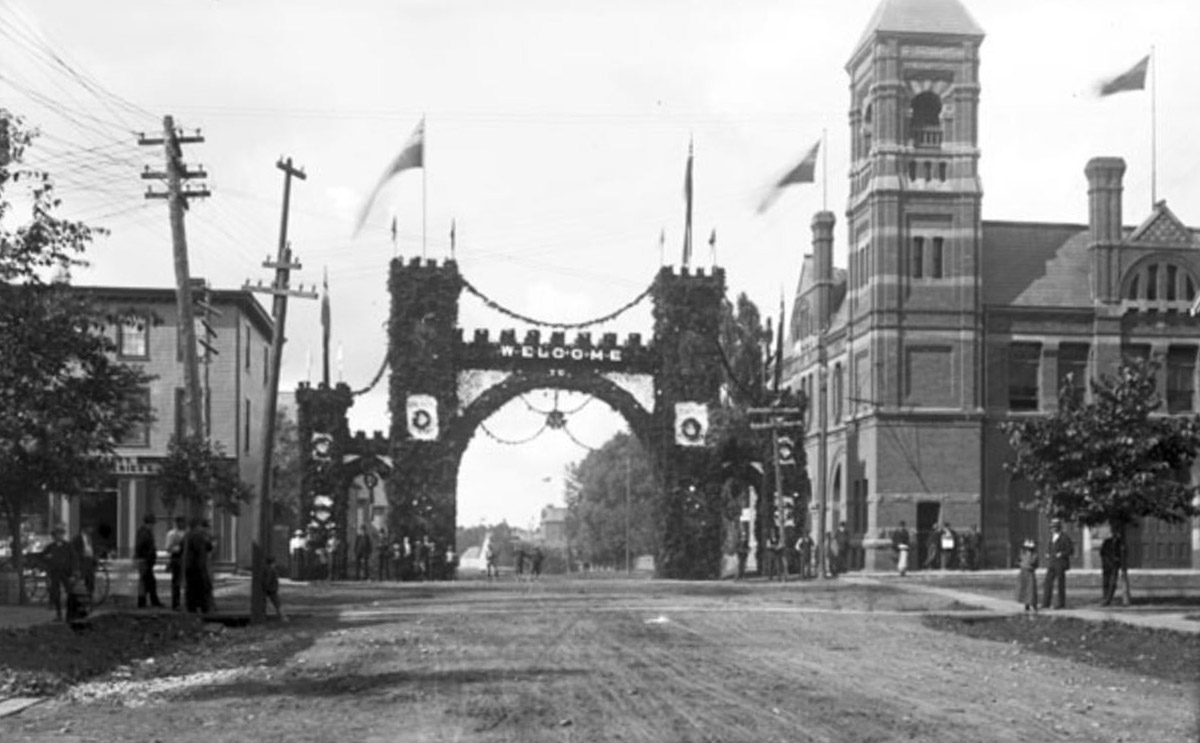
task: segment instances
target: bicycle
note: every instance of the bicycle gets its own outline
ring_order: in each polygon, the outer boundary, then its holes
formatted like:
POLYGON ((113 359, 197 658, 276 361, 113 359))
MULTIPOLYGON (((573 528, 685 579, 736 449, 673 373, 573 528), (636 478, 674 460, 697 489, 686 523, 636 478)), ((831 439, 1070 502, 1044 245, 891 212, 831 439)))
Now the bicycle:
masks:
POLYGON ((96 560, 96 570, 94 580, 94 585, 92 595, 92 606, 97 607, 103 604, 107 599, 109 594, 110 580, 107 559, 96 560))
MULTIPOLYGON (((21 571, 27 600, 30 604, 45 603, 48 599, 48 578, 43 561, 38 553, 22 554, 22 567, 21 571)), ((0 561, 0 573, 10 573, 15 572, 12 563, 12 558, 0 561)))

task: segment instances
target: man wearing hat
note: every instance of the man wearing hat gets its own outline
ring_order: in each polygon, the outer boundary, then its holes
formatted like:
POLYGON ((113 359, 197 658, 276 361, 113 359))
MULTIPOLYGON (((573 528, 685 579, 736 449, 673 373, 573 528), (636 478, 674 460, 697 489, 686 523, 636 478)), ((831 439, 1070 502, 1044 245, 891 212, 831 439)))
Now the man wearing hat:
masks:
POLYGON ((72 569, 73 557, 72 551, 65 537, 65 530, 63 526, 57 524, 52 530, 52 541, 42 550, 40 554, 48 576, 49 590, 49 600, 56 613, 56 620, 60 622, 63 618, 63 599, 69 588, 69 580, 72 569))
POLYGON ((1065 608, 1065 575, 1068 569, 1074 549, 1073 541, 1062 531, 1062 520, 1058 518, 1053 518, 1050 523, 1051 535, 1048 547, 1048 561, 1045 579, 1044 598, 1043 604, 1048 608, 1061 609, 1065 608), (1053 590, 1057 583, 1057 592, 1053 606, 1051 600, 1053 590))

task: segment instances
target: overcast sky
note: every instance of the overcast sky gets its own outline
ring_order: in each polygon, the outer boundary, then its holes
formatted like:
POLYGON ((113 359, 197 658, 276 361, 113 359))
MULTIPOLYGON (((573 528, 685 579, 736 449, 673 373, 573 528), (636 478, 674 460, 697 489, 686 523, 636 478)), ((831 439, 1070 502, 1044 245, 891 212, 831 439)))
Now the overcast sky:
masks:
MULTIPOLYGON (((836 262, 844 266, 848 89, 844 66, 877 0, 343 0, 0 0, 0 104, 23 113, 47 132, 38 157, 60 177, 67 213, 110 228, 75 283, 171 287, 174 281, 166 206, 143 198, 142 166, 162 167, 159 149, 137 147, 135 131, 154 133, 166 113, 207 139, 184 150, 188 163, 205 165, 213 197, 193 204, 187 223, 192 271, 224 289, 270 277, 259 263, 277 249, 282 183, 276 159, 290 155, 309 175, 293 187, 290 237, 306 284, 319 284, 327 266, 332 297, 334 345, 344 348, 343 380, 356 389, 368 384, 385 354, 386 270, 392 255, 447 257, 451 219, 457 219, 457 257, 466 278, 503 305, 540 319, 574 322, 605 314, 645 289, 660 265, 659 234, 666 231, 666 261, 678 264, 684 212, 682 185, 689 137, 695 141, 695 222, 697 263, 710 264, 707 238, 714 228, 731 295, 745 291, 766 311, 776 313, 781 290, 793 291, 823 192, 821 184, 793 188, 763 217, 754 213, 765 187, 827 131, 827 207, 838 216, 836 262), (385 189, 362 235, 351 239, 355 211, 423 115, 427 121, 426 170, 405 172, 385 189), (396 246, 389 235, 393 216, 400 227, 396 246)), ((1200 119, 1193 75, 1200 67, 1200 5, 1193 0, 969 0, 965 4, 987 35, 982 48, 981 140, 985 219, 1084 223, 1086 216, 1085 162, 1094 155, 1118 155, 1127 159, 1125 223, 1138 224, 1150 209, 1150 91, 1096 99, 1087 94, 1094 81, 1127 68, 1156 46, 1159 194, 1186 223, 1200 225, 1200 119)), ((569 433, 547 433, 522 448, 495 441, 524 439, 539 429, 554 395, 539 393, 514 401, 479 430, 464 459, 459 489, 460 524, 500 520, 526 527, 543 504, 561 501, 562 469, 625 424, 598 401, 568 417, 569 433)), ((319 303, 295 301, 290 310, 281 389, 320 373, 319 303)), ((386 383, 351 409, 352 429, 387 429, 386 383)), ((471 299, 463 300, 462 325, 498 331, 514 323, 471 299)), ((598 331, 650 333, 648 311, 643 308, 598 331)), ((585 400, 562 394, 558 407, 575 411, 585 400)))

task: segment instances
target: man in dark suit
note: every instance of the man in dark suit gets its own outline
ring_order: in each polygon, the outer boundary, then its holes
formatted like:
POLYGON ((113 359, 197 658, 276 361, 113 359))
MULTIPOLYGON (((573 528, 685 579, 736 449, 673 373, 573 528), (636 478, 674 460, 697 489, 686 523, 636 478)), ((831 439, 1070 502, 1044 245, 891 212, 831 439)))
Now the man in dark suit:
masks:
POLYGON ((159 609, 162 605, 157 592, 157 585, 154 569, 157 557, 157 551, 154 530, 157 516, 153 513, 146 513, 143 518, 143 524, 136 533, 134 556, 137 562, 139 577, 139 586, 137 604, 140 609, 148 605, 159 609))
POLYGON ((70 591, 70 577, 74 561, 74 553, 65 538, 65 528, 56 525, 52 530, 53 539, 40 553, 49 581, 48 589, 50 605, 55 609, 56 621, 63 621, 63 604, 70 591))
POLYGON ((838 529, 835 535, 836 545, 836 554, 837 572, 840 574, 847 572, 850 566, 850 536, 847 529, 846 522, 842 521, 839 525, 838 529))
POLYGON ((1051 536, 1048 546, 1048 560, 1046 573, 1043 605, 1048 608, 1061 609, 1065 608, 1065 575, 1068 569, 1074 549, 1073 543, 1069 536, 1063 533, 1061 519, 1055 518, 1050 521, 1051 536), (1057 583, 1057 591, 1053 607, 1051 603, 1053 589, 1057 583))
POLYGON ((372 552, 372 542, 366 524, 360 526, 353 545, 353 552, 355 559, 355 580, 370 580, 370 560, 372 552))
POLYGON ((1127 556, 1123 538, 1120 530, 1114 530, 1104 539, 1100 548, 1100 555, 1102 567, 1102 591, 1103 599, 1102 604, 1106 606, 1110 605, 1114 597, 1120 572, 1124 567, 1127 556))

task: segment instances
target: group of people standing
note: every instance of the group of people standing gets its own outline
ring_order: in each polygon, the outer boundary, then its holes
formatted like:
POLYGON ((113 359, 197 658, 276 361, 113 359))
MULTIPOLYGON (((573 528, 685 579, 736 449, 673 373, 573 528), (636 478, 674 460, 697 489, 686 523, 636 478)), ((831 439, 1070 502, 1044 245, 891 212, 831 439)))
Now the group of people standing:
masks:
MULTIPOLYGON (((1040 606, 1047 608, 1064 609, 1066 604, 1065 579, 1074 550, 1073 540, 1062 530, 1062 521, 1056 518, 1050 521, 1051 536, 1047 549, 1047 561, 1044 590, 1040 606)), ((1036 575, 1039 563, 1036 541, 1027 538, 1022 545, 1018 560, 1017 602, 1023 604, 1026 612, 1038 613, 1039 599, 1036 575)))
MULTIPOLYGON (((530 579, 541 577, 545 555, 540 546, 536 544, 529 548, 522 544, 517 546, 515 550, 515 557, 516 573, 519 578, 527 575, 530 579)), ((493 554, 493 563, 495 558, 493 554)))
POLYGON ((292 579, 336 579, 385 581, 416 580, 453 580, 459 559, 452 548, 445 549, 427 536, 418 540, 404 538, 390 538, 385 527, 375 528, 363 523, 358 529, 344 554, 335 532, 322 545, 312 538, 306 538, 302 530, 297 530, 289 544, 292 579))
MULTIPOLYGON (((171 610, 178 611, 183 607, 190 613, 208 613, 215 610, 211 560, 214 544, 208 520, 194 518, 189 522, 185 517, 179 516, 174 519, 174 527, 167 532, 164 547, 167 554, 167 566, 171 579, 171 610)), ((138 606, 161 607, 154 570, 158 553, 153 530, 158 519, 151 513, 145 515, 136 536, 134 553, 139 573, 138 606)))
POLYGON ((97 564, 101 556, 95 543, 92 528, 87 525, 68 541, 65 528, 59 524, 52 528, 52 540, 38 553, 47 574, 50 606, 54 609, 56 621, 73 621, 84 618, 90 610, 91 597, 94 593, 97 564))
MULTIPOLYGON (((967 531, 960 534, 953 529, 947 521, 931 529, 925 540, 925 555, 921 566, 925 569, 935 569, 946 570, 953 569, 974 571, 979 569, 982 552, 982 536, 975 524, 967 531)), ((897 559, 897 571, 903 576, 911 566, 911 551, 915 546, 904 521, 901 521, 898 529, 893 532, 891 538, 893 550, 897 559)))
MULTIPOLYGON (((821 559, 820 548, 806 531, 798 537, 794 543, 789 544, 780 537, 778 530, 772 529, 762 549, 760 561, 760 573, 771 580, 783 580, 786 572, 802 579, 816 578, 824 563, 824 577, 834 577, 849 570, 851 564, 852 542, 844 520, 835 532, 825 532, 825 560, 821 559)), ((738 563, 737 578, 745 578, 750 550, 748 534, 743 534, 738 543, 736 551, 738 563)))
MULTIPOLYGON (((59 525, 52 528, 52 541, 39 553, 48 575, 49 601, 58 621, 83 619, 90 611, 94 595, 98 564, 103 557, 101 548, 96 544, 92 527, 86 525, 68 542, 65 527, 59 525)), ((173 528, 166 535, 167 568, 171 576, 171 608, 177 611, 183 608, 190 612, 208 613, 214 610, 211 558, 213 543, 207 520, 192 519, 190 526, 184 517, 175 517, 173 528)), ((137 607, 164 608, 158 592, 155 570, 159 555, 155 532, 157 515, 146 513, 136 533, 133 553, 137 575, 137 607)))
POLYGON ((354 560, 354 579, 386 581, 395 580, 453 580, 457 566, 457 558, 453 547, 444 549, 427 535, 413 542, 409 537, 390 539, 385 528, 372 529, 363 523, 355 537, 352 552, 354 560))

